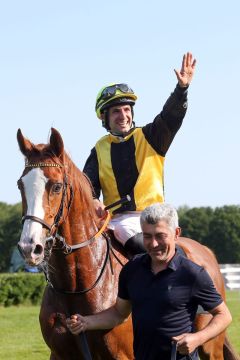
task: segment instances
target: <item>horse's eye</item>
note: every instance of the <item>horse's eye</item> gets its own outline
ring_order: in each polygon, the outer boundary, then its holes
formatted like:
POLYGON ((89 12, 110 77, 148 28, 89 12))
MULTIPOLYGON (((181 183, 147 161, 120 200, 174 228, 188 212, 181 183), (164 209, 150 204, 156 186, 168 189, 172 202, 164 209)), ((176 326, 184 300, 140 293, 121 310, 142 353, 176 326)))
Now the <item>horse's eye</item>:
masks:
POLYGON ((56 193, 60 193, 60 192, 62 188, 62 184, 60 183, 55 183, 57 184, 53 184, 52 189, 53 192, 56 193))

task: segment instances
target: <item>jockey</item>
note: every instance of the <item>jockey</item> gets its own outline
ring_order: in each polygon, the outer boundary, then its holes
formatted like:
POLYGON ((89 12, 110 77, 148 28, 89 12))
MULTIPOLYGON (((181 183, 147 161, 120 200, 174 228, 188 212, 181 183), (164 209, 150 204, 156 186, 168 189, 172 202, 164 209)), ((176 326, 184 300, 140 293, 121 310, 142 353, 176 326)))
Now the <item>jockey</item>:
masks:
POLYGON ((95 109, 97 116, 102 122, 102 126, 107 130, 108 134, 102 137, 91 151, 83 170, 90 180, 93 187, 95 208, 98 216, 103 217, 105 207, 117 201, 126 195, 130 195, 131 201, 114 208, 109 226, 113 231, 115 237, 125 248, 128 253, 133 254, 144 252, 140 223, 140 214, 143 209, 156 202, 164 202, 164 162, 166 154, 175 136, 181 125, 187 109, 187 91, 193 76, 196 62, 191 53, 187 53, 183 57, 181 70, 174 70, 178 81, 176 87, 165 104, 162 110, 153 121, 142 127, 136 127, 133 120, 134 114, 133 110, 137 97, 131 87, 124 83, 114 83, 102 88, 97 96, 95 109), (103 204, 99 199, 102 191, 103 204))

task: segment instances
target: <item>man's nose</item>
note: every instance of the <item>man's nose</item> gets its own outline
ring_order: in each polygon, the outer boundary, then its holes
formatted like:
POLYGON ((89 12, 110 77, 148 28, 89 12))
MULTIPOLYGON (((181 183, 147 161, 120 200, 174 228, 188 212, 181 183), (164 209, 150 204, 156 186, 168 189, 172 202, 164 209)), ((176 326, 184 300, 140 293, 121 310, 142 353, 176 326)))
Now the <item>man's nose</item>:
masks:
POLYGON ((159 244, 155 237, 153 237, 151 243, 153 247, 157 247, 159 244))
POLYGON ((122 119, 124 119, 126 116, 125 112, 122 108, 119 113, 119 117, 122 119))

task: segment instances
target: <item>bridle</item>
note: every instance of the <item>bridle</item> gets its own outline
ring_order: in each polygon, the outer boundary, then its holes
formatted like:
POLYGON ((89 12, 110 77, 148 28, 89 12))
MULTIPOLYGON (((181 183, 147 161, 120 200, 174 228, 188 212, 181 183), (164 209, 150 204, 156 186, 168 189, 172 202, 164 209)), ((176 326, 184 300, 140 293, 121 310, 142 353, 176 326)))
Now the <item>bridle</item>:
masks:
MULTIPOLYGON (((57 230, 60 222, 63 217, 64 207, 65 200, 67 196, 67 186, 69 186, 70 190, 70 198, 68 202, 67 209, 67 214, 68 214, 72 203, 73 197, 73 191, 72 186, 67 180, 67 176, 68 175, 64 174, 63 183, 63 188, 61 202, 57 213, 54 219, 54 220, 53 224, 49 225, 42 219, 38 217, 31 215, 26 215, 22 217, 22 224, 27 220, 32 220, 32 221, 40 223, 43 227, 50 231, 49 232, 49 233, 52 237, 52 232, 54 228, 57 230)), ((25 164, 25 168, 32 168, 51 167, 56 167, 63 168, 64 166, 63 164, 55 163, 48 163, 41 162, 37 163, 27 163, 25 164)))
MULTIPOLYGON (((97 285, 101 278, 106 268, 107 262, 110 261, 111 272, 113 273, 113 269, 110 256, 110 250, 118 262, 123 266, 123 265, 114 252, 111 246, 111 242, 109 236, 104 232, 107 226, 110 219, 110 214, 108 211, 104 223, 99 231, 91 238, 81 243, 75 245, 71 245, 67 244, 64 238, 58 234, 58 228, 61 221, 64 221, 63 217, 64 213, 64 208, 65 200, 67 196, 67 186, 71 187, 70 188, 70 198, 67 205, 67 214, 65 218, 68 216, 71 206, 74 194, 72 186, 67 180, 67 176, 65 173, 64 176, 63 189, 61 202, 56 216, 52 225, 47 224, 44 220, 38 217, 31 215, 26 215, 22 217, 22 224, 27 220, 31 220, 41 224, 45 228, 49 231, 49 237, 46 238, 46 245, 44 245, 48 247, 48 250, 62 250, 65 255, 67 255, 78 249, 82 248, 91 244, 99 237, 102 235, 106 241, 107 247, 106 253, 103 265, 99 274, 97 278, 93 284, 88 288, 84 289, 80 291, 68 291, 60 289, 56 289, 51 282, 46 271, 44 271, 47 282, 50 287, 56 292, 66 294, 79 294, 81 295, 86 293, 93 289, 97 285), (56 241, 61 244, 60 248, 56 246, 56 241), (53 235, 53 229, 55 229, 55 233, 53 235)), ((87 360, 92 360, 90 351, 85 334, 86 333, 80 333, 80 340, 84 358, 87 360)), ((58 167, 62 168, 65 165, 56 163, 27 163, 24 168, 53 167, 58 167)))
MULTIPOLYGON (((64 212, 64 206, 67 195, 67 187, 70 186, 70 198, 67 204, 67 214, 64 219, 66 219, 70 209, 74 195, 72 186, 67 180, 67 176, 68 175, 64 174, 63 188, 61 202, 57 213, 55 217, 52 225, 47 224, 44 220, 38 217, 31 215, 26 215, 22 217, 22 224, 27 220, 31 220, 40 224, 49 231, 49 236, 45 240, 45 245, 48 250, 60 250, 66 255, 70 254, 74 251, 80 249, 93 243, 96 239, 102 235, 106 241, 107 245, 106 255, 104 261, 101 271, 93 285, 90 286, 90 287, 80 291, 67 291, 55 288, 51 282, 47 274, 45 272, 46 279, 49 285, 57 292, 68 294, 82 294, 86 293, 91 290, 97 285, 101 278, 106 267, 108 261, 110 257, 110 248, 113 253, 114 257, 123 265, 117 257, 110 245, 110 239, 108 235, 104 232, 109 222, 111 216, 109 212, 107 212, 107 215, 101 228, 94 236, 87 240, 78 244, 72 245, 67 244, 65 238, 58 234, 58 229, 60 222, 64 220, 63 218, 64 212), (53 229, 55 231, 53 234, 53 229)), ((58 167, 63 168, 64 166, 63 164, 55 163, 47 163, 42 162, 38 163, 27 163, 24 168, 58 167)))

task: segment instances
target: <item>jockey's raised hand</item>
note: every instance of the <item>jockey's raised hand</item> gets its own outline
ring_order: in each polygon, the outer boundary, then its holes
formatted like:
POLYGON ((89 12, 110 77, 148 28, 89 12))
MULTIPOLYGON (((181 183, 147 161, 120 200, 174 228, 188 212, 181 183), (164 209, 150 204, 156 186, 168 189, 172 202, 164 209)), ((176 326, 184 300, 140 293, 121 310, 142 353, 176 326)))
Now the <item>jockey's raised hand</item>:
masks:
POLYGON ((193 59, 192 53, 188 52, 183 56, 183 57, 181 69, 180 71, 175 69, 174 70, 177 77, 179 86, 182 87, 187 87, 191 82, 194 74, 196 62, 196 59, 193 59))

